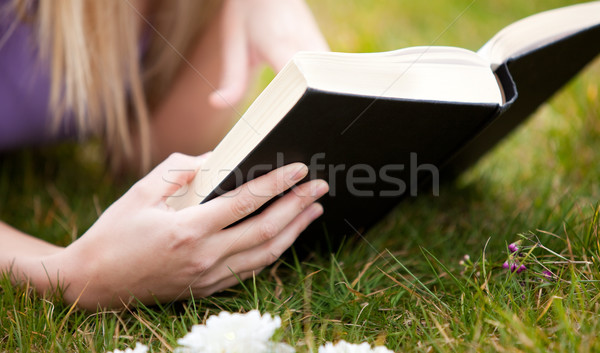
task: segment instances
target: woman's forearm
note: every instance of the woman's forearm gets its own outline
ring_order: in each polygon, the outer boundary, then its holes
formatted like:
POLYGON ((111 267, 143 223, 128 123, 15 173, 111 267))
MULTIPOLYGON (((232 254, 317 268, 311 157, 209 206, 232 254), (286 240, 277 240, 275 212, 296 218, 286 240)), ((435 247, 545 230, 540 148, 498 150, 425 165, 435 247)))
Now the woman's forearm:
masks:
POLYGON ((60 251, 62 248, 26 234, 15 229, 0 221, 0 268, 5 268, 6 264, 12 263, 16 257, 27 256, 46 256, 60 251))
POLYGON ((56 275, 47 271, 55 272, 55 269, 50 269, 46 268, 44 263, 47 258, 52 257, 65 249, 33 237, 13 228, 0 221, 0 273, 10 272, 10 277, 14 282, 31 281, 35 288, 42 293, 53 286, 52 285, 50 278, 56 275))

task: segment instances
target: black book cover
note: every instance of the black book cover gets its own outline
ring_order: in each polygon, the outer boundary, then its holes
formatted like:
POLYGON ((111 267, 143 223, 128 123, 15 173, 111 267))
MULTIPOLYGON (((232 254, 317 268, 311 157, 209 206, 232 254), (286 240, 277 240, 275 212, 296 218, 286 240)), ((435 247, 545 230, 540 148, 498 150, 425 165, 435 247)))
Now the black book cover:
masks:
MULTIPOLYGON (((309 179, 322 178, 330 183, 330 193, 321 199, 325 212, 321 220, 332 236, 355 233, 355 229, 363 230, 388 212, 401 198, 423 192, 434 192, 435 179, 439 179, 437 168, 446 160, 467 140, 483 127, 499 109, 497 104, 475 104, 409 100, 347 95, 308 89, 298 102, 278 124, 224 181, 206 198, 205 202, 236 187, 249 180, 248 176, 257 177, 277 167, 294 162, 302 162, 309 166, 309 179), (428 181, 431 187, 417 190, 417 185, 428 181)), ((317 237, 322 234, 320 221, 307 232, 317 237)))
POLYGON ((444 175, 448 177, 455 176, 470 166, 525 120, 575 76, 600 53, 600 24, 581 31, 527 53, 510 59, 496 71, 504 88, 508 101, 502 112, 457 153, 447 164, 444 169, 444 175), (516 87, 517 97, 511 99, 513 82, 516 87))
POLYGON ((327 233, 331 239, 363 232, 384 216, 403 198, 415 196, 419 193, 435 193, 438 179, 449 179, 467 168, 524 120, 574 76, 600 52, 600 25, 581 31, 517 57, 512 58, 498 68, 496 73, 504 91, 506 101, 505 105, 454 103, 384 98, 338 94, 309 88, 294 107, 239 165, 203 202, 207 201, 273 169, 292 162, 303 162, 309 166, 309 179, 321 178, 329 181, 331 192, 320 200, 325 208, 325 214, 302 235, 303 240, 317 240, 327 233))

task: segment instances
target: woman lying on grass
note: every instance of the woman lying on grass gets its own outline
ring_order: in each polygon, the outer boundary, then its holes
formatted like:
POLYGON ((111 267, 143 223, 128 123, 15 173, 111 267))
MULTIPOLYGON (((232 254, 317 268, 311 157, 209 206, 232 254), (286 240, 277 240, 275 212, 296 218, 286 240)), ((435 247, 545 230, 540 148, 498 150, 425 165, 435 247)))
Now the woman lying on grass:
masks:
POLYGON ((40 294, 61 286, 66 301, 90 309, 120 306, 138 300, 144 303, 172 301, 193 295, 205 296, 238 283, 237 277, 248 278, 277 259, 294 241, 301 231, 322 213, 322 207, 315 201, 327 191, 328 185, 322 179, 305 183, 271 205, 260 214, 229 228, 223 229, 252 213, 271 198, 262 195, 277 195, 302 179, 308 168, 301 164, 288 165, 244 185, 230 197, 223 196, 207 203, 176 212, 165 204, 166 197, 190 180, 201 165, 204 157, 191 157, 212 149, 231 125, 232 106, 243 97, 251 68, 264 60, 278 71, 297 50, 327 50, 327 46, 303 0, 106 1, 84 0, 39 1, 33 0, 0 0, 0 151, 20 148, 36 143, 98 135, 102 137, 114 167, 145 170, 154 164, 159 164, 109 208, 86 233, 66 248, 55 246, 0 223, 0 271, 10 271, 15 282, 30 281, 40 294))

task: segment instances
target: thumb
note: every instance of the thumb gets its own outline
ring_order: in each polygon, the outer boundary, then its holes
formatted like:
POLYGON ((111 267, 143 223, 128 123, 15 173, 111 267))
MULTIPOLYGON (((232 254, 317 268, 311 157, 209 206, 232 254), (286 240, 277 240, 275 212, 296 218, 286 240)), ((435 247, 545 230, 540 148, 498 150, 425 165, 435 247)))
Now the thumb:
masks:
POLYGON ((183 193, 187 192, 186 188, 188 183, 193 179, 210 154, 206 153, 200 156, 190 156, 179 153, 175 153, 170 155, 167 159, 157 166, 146 176, 136 183, 135 187, 136 189, 148 194, 146 198, 148 201, 153 202, 158 198, 164 201, 169 197, 174 195, 179 197, 183 193))
POLYGON ((242 98, 246 90, 248 79, 248 47, 244 29, 243 15, 236 1, 226 1, 224 7, 221 21, 222 43, 221 49, 222 55, 221 60, 223 64, 221 72, 221 81, 218 89, 209 96, 209 101, 212 106, 219 108, 223 108, 237 104, 242 98))

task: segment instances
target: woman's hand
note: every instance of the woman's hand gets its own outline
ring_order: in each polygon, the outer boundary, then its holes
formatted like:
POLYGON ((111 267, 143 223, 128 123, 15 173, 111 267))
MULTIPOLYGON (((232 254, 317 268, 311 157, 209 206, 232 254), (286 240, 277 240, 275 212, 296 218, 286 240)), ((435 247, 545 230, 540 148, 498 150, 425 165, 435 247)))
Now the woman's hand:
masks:
POLYGON ((322 51, 330 50, 317 25, 306 3, 302 0, 225 0, 222 15, 222 44, 224 67, 219 89, 211 95, 210 100, 214 106, 222 107, 237 103, 245 94, 249 73, 253 67, 263 62, 267 62, 276 72, 280 71, 296 52, 303 50, 322 51))
POLYGON ((146 303, 171 301, 191 296, 205 296, 238 283, 237 275, 244 280, 273 262, 291 245, 302 230, 323 212, 322 206, 314 202, 329 189, 324 180, 315 180, 302 184, 276 201, 261 213, 230 228, 224 228, 252 213, 267 201, 286 190, 306 176, 308 167, 299 163, 288 165, 256 179, 225 195, 203 204, 176 211, 165 204, 166 197, 191 180, 202 162, 201 158, 174 154, 137 183, 122 197, 106 210, 94 225, 79 239, 63 250, 28 264, 29 268, 37 267, 38 276, 55 279, 65 286, 65 300, 86 308, 123 306, 134 299, 146 303), (166 181, 167 172, 170 182, 166 181))

